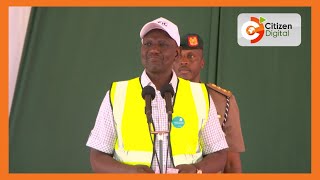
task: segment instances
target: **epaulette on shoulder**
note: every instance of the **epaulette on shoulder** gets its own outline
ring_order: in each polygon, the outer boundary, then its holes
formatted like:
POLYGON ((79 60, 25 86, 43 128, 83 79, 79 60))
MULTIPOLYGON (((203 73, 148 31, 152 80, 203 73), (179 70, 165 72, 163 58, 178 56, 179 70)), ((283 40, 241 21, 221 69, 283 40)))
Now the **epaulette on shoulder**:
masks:
POLYGON ((212 89, 221 94, 225 96, 230 97, 232 96, 232 92, 222 88, 216 85, 211 83, 208 83, 206 84, 208 88, 212 89))

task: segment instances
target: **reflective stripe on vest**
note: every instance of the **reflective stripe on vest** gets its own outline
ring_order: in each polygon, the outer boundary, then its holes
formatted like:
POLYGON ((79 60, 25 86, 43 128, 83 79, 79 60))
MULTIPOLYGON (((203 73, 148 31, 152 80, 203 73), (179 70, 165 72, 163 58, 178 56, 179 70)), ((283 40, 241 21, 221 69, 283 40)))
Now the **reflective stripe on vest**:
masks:
MULTIPOLYGON (((117 137, 115 148, 114 158, 121 162, 132 165, 139 164, 144 164, 150 166, 152 160, 153 150, 152 144, 149 133, 146 116, 144 111, 145 105, 144 99, 141 96, 142 88, 138 77, 128 81, 114 82, 111 87, 110 94, 111 103, 113 108, 113 112, 117 137)), ((175 127, 173 124, 171 128, 170 139, 174 164, 174 165, 195 163, 202 158, 202 153, 199 140, 199 132, 204 126, 208 118, 209 104, 208 93, 204 84, 193 83, 179 78, 174 104, 173 113, 172 117, 175 118, 182 117, 185 123, 184 123, 183 127, 175 127)))

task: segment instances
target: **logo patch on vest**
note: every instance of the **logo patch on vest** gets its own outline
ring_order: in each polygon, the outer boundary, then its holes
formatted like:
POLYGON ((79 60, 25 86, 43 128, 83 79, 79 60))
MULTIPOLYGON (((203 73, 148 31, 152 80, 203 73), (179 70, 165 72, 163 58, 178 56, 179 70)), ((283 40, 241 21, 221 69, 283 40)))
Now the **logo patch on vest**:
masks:
POLYGON ((173 118, 172 123, 175 128, 180 128, 184 126, 185 122, 183 118, 179 116, 177 116, 173 118))

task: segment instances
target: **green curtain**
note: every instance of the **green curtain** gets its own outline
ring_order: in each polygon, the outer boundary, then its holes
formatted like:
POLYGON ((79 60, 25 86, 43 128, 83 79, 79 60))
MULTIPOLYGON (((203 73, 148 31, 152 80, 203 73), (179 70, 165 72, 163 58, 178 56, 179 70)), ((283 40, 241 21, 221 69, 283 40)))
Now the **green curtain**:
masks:
POLYGON ((100 105, 111 82, 139 76, 143 70, 140 60, 140 41, 139 34, 141 27, 147 22, 162 16, 173 21, 179 26, 180 33, 197 32, 203 37, 205 46, 204 53, 206 64, 201 76, 203 82, 212 82, 232 91, 236 96, 240 109, 242 128, 247 152, 242 154, 243 172, 311 172, 311 104, 311 69, 311 36, 310 8, 220 8, 216 7, 182 8, 178 7, 170 8, 100 8, 33 8, 31 14, 10 117, 9 137, 10 145, 9 169, 11 173, 30 172, 91 172, 89 157, 89 149, 85 144, 92 128, 100 105), (302 19, 302 44, 297 47, 240 47, 237 43, 237 17, 240 13, 284 12, 299 13, 302 19))

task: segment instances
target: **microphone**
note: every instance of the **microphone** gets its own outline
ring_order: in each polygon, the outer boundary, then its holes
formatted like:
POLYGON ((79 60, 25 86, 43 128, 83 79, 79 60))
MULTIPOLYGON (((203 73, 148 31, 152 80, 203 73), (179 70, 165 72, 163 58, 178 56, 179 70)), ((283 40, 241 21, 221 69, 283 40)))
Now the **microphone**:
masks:
POLYGON ((145 86, 142 91, 142 96, 145 101, 146 104, 145 109, 145 113, 147 117, 148 123, 151 123, 152 119, 152 113, 151 102, 155 97, 155 90, 152 86, 148 85, 149 86, 145 86))
POLYGON ((166 110, 168 114, 172 114, 173 113, 172 100, 171 100, 174 94, 174 90, 171 84, 167 84, 163 86, 160 91, 161 93, 162 98, 164 98, 166 103, 166 110))

